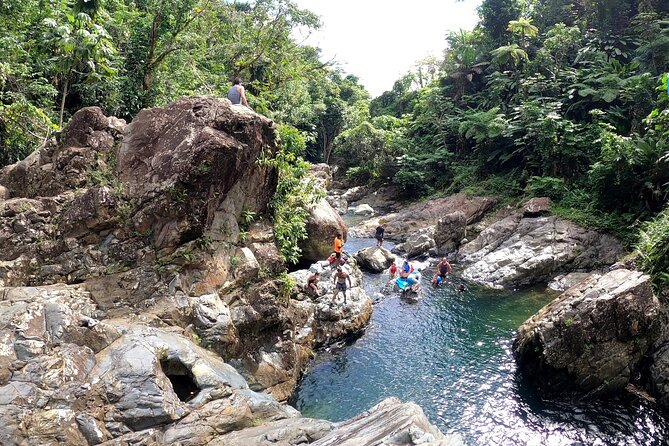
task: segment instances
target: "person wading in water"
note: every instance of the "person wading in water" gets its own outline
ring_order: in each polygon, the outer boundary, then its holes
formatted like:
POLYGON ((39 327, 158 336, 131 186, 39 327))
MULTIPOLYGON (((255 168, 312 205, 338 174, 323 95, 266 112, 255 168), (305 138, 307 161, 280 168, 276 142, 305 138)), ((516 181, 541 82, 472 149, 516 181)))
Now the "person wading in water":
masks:
POLYGON ((437 265, 437 271, 434 276, 432 280, 433 283, 440 283, 446 279, 451 271, 452 271, 452 267, 445 256, 437 265))

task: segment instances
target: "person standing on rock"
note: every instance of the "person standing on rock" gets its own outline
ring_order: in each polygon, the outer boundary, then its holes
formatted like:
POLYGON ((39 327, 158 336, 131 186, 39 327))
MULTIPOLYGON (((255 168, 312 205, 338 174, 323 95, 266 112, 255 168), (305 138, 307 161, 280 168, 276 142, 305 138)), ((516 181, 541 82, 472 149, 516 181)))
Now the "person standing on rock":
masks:
POLYGON ((335 238, 334 241, 334 249, 336 261, 333 264, 333 266, 340 267, 341 265, 341 257, 343 249, 344 243, 341 233, 337 233, 335 238))
POLYGON ((376 246, 378 247, 382 247, 383 242, 384 238, 385 228, 385 224, 383 223, 376 227, 376 230, 375 237, 377 241, 376 246))
POLYGON ((335 289, 333 297, 333 302, 336 302, 336 298, 340 290, 344 295, 344 304, 346 304, 346 295, 347 287, 346 283, 348 280, 348 288, 352 287, 350 275, 343 271, 342 267, 339 266, 335 275, 334 274, 335 289))
POLYGON ((240 104, 249 107, 245 93, 245 90, 242 84, 242 78, 236 77, 233 81, 233 85, 228 91, 227 96, 234 106, 240 104))
POLYGON ((439 283, 447 279, 448 275, 452 271, 452 267, 445 256, 437 265, 437 270, 432 280, 433 283, 439 283))

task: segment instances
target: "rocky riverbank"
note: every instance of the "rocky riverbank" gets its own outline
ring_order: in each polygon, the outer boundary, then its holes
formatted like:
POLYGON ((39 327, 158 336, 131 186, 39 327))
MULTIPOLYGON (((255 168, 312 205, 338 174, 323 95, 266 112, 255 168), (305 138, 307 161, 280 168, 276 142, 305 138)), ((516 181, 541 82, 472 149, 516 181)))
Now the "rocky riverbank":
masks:
MULTIPOLYGON (((380 222, 386 223, 388 238, 401 242, 395 250, 406 257, 449 256, 464 279, 487 287, 513 289, 550 283, 551 288, 565 292, 521 326, 514 344, 514 350, 520 367, 532 382, 548 394, 571 395, 581 398, 592 398, 621 394, 631 385, 647 389, 664 407, 669 407, 669 366, 669 335, 666 304, 654 296, 649 277, 618 262, 627 254, 622 244, 612 236, 585 229, 571 222, 549 215, 551 203, 547 198, 532 199, 516 209, 506 208, 493 212, 494 199, 457 195, 412 205, 385 215, 379 215, 350 229, 351 234, 369 236, 380 222)), ((358 197, 358 203, 365 203, 365 197, 358 197)))
MULTIPOLYGON (((274 156, 277 150, 273 122, 251 111, 210 97, 192 97, 161 108, 142 111, 131 124, 105 116, 97 107, 82 109, 73 116, 65 132, 25 160, 0 170, 0 216, 0 439, 1 444, 51 445, 260 444, 271 440, 275 444, 366 444, 381 437, 406 445, 428 439, 445 445, 445 437, 435 430, 417 407, 390 401, 351 421, 337 424, 301 418, 295 410, 281 403, 290 395, 305 365, 319 346, 361 332, 369 320, 371 301, 355 286, 346 305, 326 306, 326 299, 312 301, 301 292, 300 273, 294 273, 295 282, 279 275, 284 268, 266 211, 278 181, 275 169, 257 160, 274 156)), ((353 259, 348 266, 353 277, 360 277, 353 259)))

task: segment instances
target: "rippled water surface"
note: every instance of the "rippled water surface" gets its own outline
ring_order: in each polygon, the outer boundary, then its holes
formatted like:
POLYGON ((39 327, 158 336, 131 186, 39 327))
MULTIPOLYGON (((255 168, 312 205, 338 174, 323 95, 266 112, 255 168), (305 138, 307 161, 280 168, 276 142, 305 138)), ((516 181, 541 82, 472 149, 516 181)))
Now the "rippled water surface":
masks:
MULTIPOLYGON (((405 401, 414 401, 422 407, 430 419, 444 431, 460 433, 467 444, 498 445, 654 445, 667 444, 668 428, 666 420, 651 406, 639 400, 611 401, 589 404, 543 400, 517 376, 511 348, 514 331, 520 324, 555 296, 538 291, 498 292, 471 286, 464 292, 455 291, 461 282, 457 277, 437 289, 431 288, 427 273, 423 280, 424 298, 417 303, 406 302, 395 296, 383 298, 375 305, 372 321, 366 333, 353 344, 321 354, 312 364, 291 402, 306 416, 338 421, 352 417, 389 396, 396 396, 405 401)), ((382 275, 365 274, 365 288, 375 299, 385 279, 382 275)), ((373 240, 353 239, 345 246, 349 252, 372 244, 373 240)))

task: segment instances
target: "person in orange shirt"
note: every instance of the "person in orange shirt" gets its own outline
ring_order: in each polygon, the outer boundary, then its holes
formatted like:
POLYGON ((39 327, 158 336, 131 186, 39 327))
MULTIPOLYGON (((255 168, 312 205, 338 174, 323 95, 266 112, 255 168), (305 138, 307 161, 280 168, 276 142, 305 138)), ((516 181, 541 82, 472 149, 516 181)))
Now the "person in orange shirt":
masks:
POLYGON ((335 238, 334 241, 334 249, 336 260, 332 265, 337 267, 341 265, 341 255, 343 250, 344 242, 342 238, 342 234, 341 233, 337 233, 335 238))

